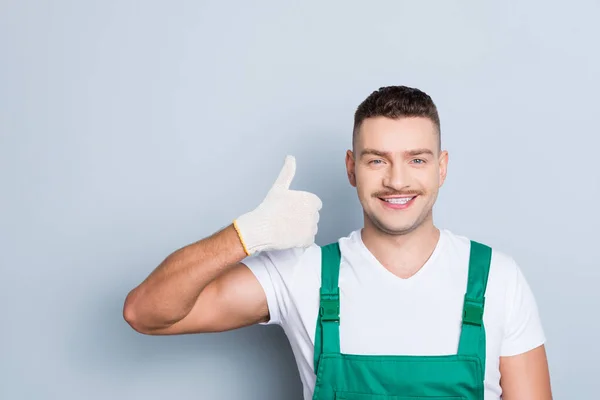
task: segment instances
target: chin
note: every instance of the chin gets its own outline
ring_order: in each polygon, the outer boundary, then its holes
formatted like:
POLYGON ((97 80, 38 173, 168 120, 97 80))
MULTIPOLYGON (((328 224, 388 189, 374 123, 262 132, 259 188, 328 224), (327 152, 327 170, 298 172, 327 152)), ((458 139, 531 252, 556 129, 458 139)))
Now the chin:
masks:
POLYGON ((408 225, 410 226, 387 226, 379 227, 380 230, 384 233, 389 234, 387 235, 397 236, 404 235, 412 232, 419 226, 412 225, 408 225))
POLYGON ((369 216, 370 221, 372 226, 377 230, 383 233, 390 235, 401 235, 409 233, 415 230, 419 225, 415 220, 410 222, 406 221, 393 223, 394 222, 389 221, 389 218, 380 218, 369 216))

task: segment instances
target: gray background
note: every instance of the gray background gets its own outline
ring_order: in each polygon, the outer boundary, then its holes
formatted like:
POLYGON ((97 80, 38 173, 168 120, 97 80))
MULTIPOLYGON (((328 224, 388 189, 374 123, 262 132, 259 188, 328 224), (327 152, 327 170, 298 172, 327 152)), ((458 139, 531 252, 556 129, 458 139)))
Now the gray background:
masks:
POLYGON ((297 156, 298 171, 292 187, 314 191, 324 201, 318 244, 324 244, 362 225, 361 209, 344 173, 344 153, 351 143, 352 114, 360 101, 379 86, 404 83, 430 92, 441 111, 444 147, 450 151, 449 175, 436 208, 436 224, 498 247, 516 257, 536 294, 548 339, 548 349, 555 399, 597 399, 598 351, 599 261, 593 250, 598 245, 598 124, 600 9, 598 1, 427 2, 137 1, 11 1, 0 2, 0 177, 1 181, 0 398, 4 400, 39 399, 300 399, 302 386, 286 338, 278 327, 254 327, 220 334, 159 337, 140 336, 122 320, 124 296, 173 250, 212 233, 262 201, 288 153, 297 156))

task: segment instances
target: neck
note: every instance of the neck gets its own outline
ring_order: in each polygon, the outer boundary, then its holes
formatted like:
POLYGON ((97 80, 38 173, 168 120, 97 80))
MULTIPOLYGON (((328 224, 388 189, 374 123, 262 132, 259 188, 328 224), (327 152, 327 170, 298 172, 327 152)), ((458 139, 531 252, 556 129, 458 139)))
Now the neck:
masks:
POLYGON ((438 242, 440 235, 439 229, 435 227, 431 219, 427 219, 418 227, 412 231, 405 234, 393 235, 383 232, 372 225, 365 223, 364 227, 361 231, 362 240, 366 247, 383 266, 396 276, 405 279, 409 278, 419 271, 430 257, 438 242))

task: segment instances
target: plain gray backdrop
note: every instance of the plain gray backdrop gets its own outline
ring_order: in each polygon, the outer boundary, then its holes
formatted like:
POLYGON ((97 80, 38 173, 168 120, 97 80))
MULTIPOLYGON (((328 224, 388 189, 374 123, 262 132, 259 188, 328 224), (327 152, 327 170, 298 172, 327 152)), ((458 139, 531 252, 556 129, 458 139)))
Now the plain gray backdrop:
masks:
POLYGON ((144 279, 171 251, 213 233, 261 202, 289 153, 297 157, 297 174, 291 188, 314 191, 324 201, 317 243, 325 244, 363 225, 360 205, 345 176, 344 153, 350 147, 353 111, 361 101, 381 85, 417 86, 431 95, 440 109, 443 147, 450 152, 449 174, 434 211, 437 225, 495 246, 516 258, 536 295, 548 340, 547 345, 555 399, 597 399, 600 322, 598 240, 599 211, 598 138, 600 4, 596 1, 425 2, 421 1, 292 1, 5 1, 0 2, 0 177, 1 181, 0 398, 4 400, 197 399, 301 399, 301 384, 286 337, 278 327, 252 327, 222 334, 151 337, 134 332, 121 317, 125 294, 144 279))

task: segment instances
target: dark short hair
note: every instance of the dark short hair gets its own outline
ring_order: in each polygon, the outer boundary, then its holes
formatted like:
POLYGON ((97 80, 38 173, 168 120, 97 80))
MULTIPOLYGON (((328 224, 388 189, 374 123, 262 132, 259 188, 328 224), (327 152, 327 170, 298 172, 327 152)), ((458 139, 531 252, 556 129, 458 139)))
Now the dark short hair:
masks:
POLYGON ((405 117, 422 117, 429 118, 437 128, 438 137, 438 141, 440 141, 441 132, 440 127, 440 121, 437 108, 430 96, 424 92, 418 89, 405 86, 389 86, 382 87, 370 94, 358 107, 354 116, 354 123, 352 144, 354 145, 361 126, 363 121, 368 118, 381 116, 395 119, 405 117))

